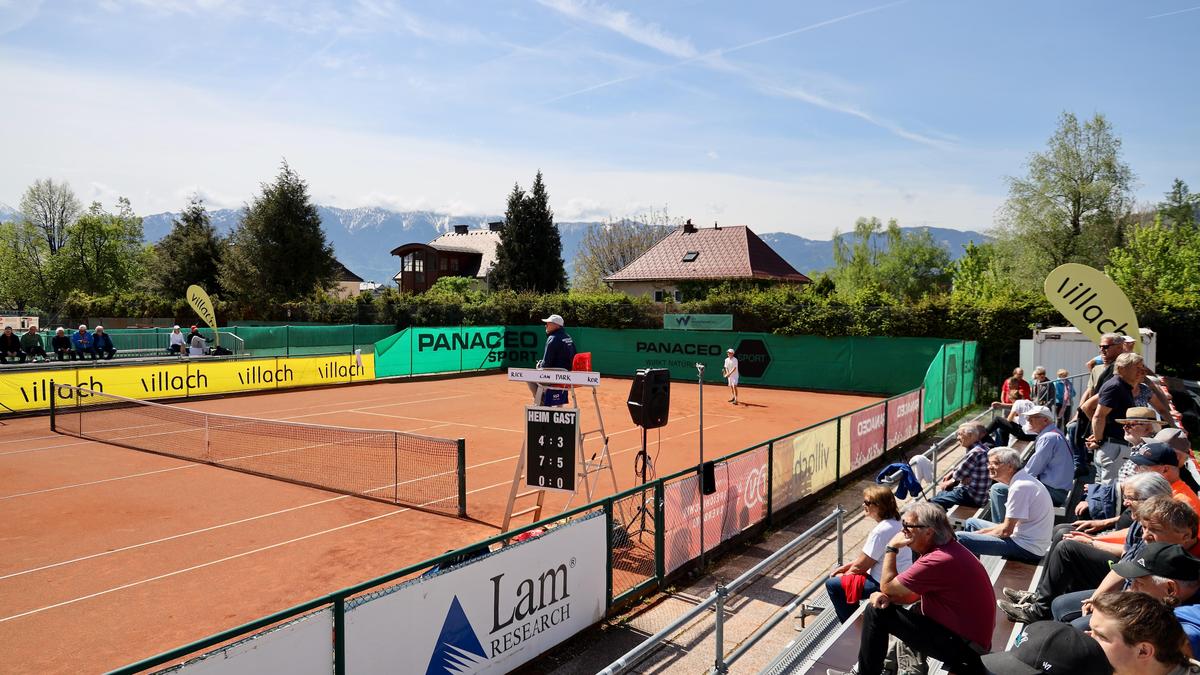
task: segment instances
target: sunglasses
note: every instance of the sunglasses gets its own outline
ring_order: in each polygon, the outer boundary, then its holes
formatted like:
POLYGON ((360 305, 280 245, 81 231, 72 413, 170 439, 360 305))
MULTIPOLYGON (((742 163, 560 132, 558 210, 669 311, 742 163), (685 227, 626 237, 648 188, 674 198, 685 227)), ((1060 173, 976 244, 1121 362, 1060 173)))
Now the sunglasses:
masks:
POLYGON ((1103 345, 1099 345, 1099 351, 1103 351, 1110 348, 1117 346, 1118 346, 1118 343, 1114 343, 1112 344, 1103 345))
POLYGON ((920 525, 916 524, 907 524, 902 522, 901 524, 902 530, 907 531, 914 530, 925 529, 929 526, 920 525))

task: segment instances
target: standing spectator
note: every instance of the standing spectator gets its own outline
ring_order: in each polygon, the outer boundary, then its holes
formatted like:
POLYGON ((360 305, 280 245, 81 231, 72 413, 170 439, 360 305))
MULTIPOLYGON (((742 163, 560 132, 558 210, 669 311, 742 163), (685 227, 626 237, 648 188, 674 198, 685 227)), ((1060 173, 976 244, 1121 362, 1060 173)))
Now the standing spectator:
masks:
POLYGON ((186 338, 182 333, 179 325, 174 325, 169 336, 169 343, 168 352, 171 354, 182 354, 186 344, 186 338))
POLYGON ((42 338, 36 326, 30 325, 26 333, 21 335, 20 342, 22 349, 26 354, 31 362, 39 356, 43 362, 47 360, 47 355, 44 347, 42 338))
POLYGON ((1071 409, 1074 403, 1075 397, 1074 385, 1067 370, 1059 368, 1056 372, 1056 378, 1054 382, 1055 394, 1055 409, 1057 414, 1059 427, 1065 429, 1070 416, 1071 409))
POLYGON ((1099 469, 1099 482, 1106 482, 1116 477, 1118 471, 1129 455, 1130 447, 1124 438, 1124 431, 1117 419, 1125 418, 1128 409, 1134 407, 1133 388, 1141 378, 1141 356, 1134 353, 1120 354, 1114 362, 1115 377, 1109 378, 1099 390, 1095 412, 1091 418, 1092 435, 1087 438, 1087 446, 1095 451, 1094 459, 1099 469))
MULTIPOLYGON (((1022 468, 1019 454, 1013 448, 1000 447, 991 449, 988 455, 988 465, 993 481, 1009 485, 1002 518, 994 522, 976 518, 968 519, 958 537, 959 542, 975 555, 1000 555, 1008 559, 1036 564, 1048 552, 1054 525, 1054 514, 1051 498, 1045 487, 1022 468)), ((993 514, 998 511, 993 504, 993 514)))
POLYGON ((947 670, 961 675, 986 673, 980 657, 991 649, 995 618, 992 602, 992 586, 987 572, 977 559, 955 539, 952 527, 944 510, 930 502, 917 502, 906 509, 901 519, 901 530, 884 549, 881 590, 873 594, 863 616, 863 625, 857 673, 878 673, 882 670, 890 634, 914 650, 941 661, 947 670), (904 546, 921 555, 904 573, 897 573, 897 555, 904 546), (919 611, 901 607, 919 601, 919 611))
MULTIPOLYGON (((864 514, 877 523, 868 536, 861 553, 856 559, 835 569, 825 583, 825 587, 840 622, 845 622, 854 612, 860 598, 866 598, 880 590, 879 582, 882 577, 884 548, 900 530, 899 511, 893 492, 887 486, 875 485, 863 490, 863 505, 864 514)), ((897 572, 904 572, 912 563, 911 549, 905 548, 900 550, 896 560, 897 572)))
POLYGON ((89 333, 85 324, 81 324, 76 332, 71 335, 71 343, 77 359, 82 360, 86 354, 93 360, 97 359, 94 348, 91 334, 89 333))
MULTIPOLYGON (((1116 358, 1120 355, 1121 335, 1116 333, 1106 333, 1100 337, 1098 363, 1090 361, 1085 366, 1089 371, 1089 382, 1082 395, 1077 399, 1080 404, 1095 395, 1103 384, 1113 375, 1113 366, 1116 358)), ((1076 412, 1076 419, 1066 427, 1066 435, 1077 455, 1077 474, 1090 474, 1093 459, 1085 440, 1092 431, 1090 414, 1084 412, 1081 404, 1076 412)))
POLYGON ((55 354, 58 361, 64 361, 68 356, 70 360, 75 360, 76 356, 72 344, 71 338, 66 335, 64 327, 58 327, 51 341, 51 346, 55 354))
POLYGON ((1030 399, 1031 395, 1031 389, 1029 383, 1023 379, 1024 372, 1022 368, 1018 367, 1013 370, 1012 376, 1004 381, 1002 385, 1001 396, 1001 402, 1004 404, 1010 404, 1014 402, 1019 398, 1030 399), (1020 393, 1019 397, 1016 394, 1020 393))
POLYGON ((727 356, 723 364, 722 376, 726 378, 731 394, 730 402, 737 405, 737 390, 739 378, 738 361, 733 348, 727 348, 727 356))
POLYGON ((988 500, 989 490, 992 483, 987 466, 988 448, 981 442, 986 434, 986 428, 977 422, 968 422, 959 426, 956 433, 959 444, 968 451, 954 473, 946 475, 939 484, 940 491, 930 500, 948 510, 958 504, 974 507, 980 507, 988 500))
POLYGON ((1033 381, 1030 398, 1038 405, 1048 407, 1053 405, 1055 396, 1054 387, 1047 376, 1046 370, 1044 366, 1037 366, 1034 371, 1033 376, 1033 381))
POLYGON ((116 351, 111 338, 104 330, 103 326, 97 324, 93 338, 93 348, 96 354, 106 360, 110 360, 115 355, 116 351))
MULTIPOLYGON (((572 338, 565 330, 563 316, 553 314, 543 320, 547 337, 542 361, 538 364, 538 368, 571 370, 576 352, 576 348, 572 338)), ((539 405, 554 406, 564 405, 568 402, 568 389, 544 389, 544 400, 539 405)))
MULTIPOLYGON (((1064 436, 1054 425, 1054 414, 1048 407, 1038 406, 1027 412, 1027 423, 1037 435, 1035 442, 1035 450, 1025 466, 1025 470, 1044 485, 1049 493, 1055 507, 1064 505, 1074 482, 1074 465, 1073 454, 1064 436)), ((1002 484, 992 485, 992 498, 1002 504, 1006 499, 1007 487, 1002 484)))
POLYGON ((5 326, 0 334, 0 364, 7 364, 9 359, 19 359, 19 363, 25 363, 26 355, 21 346, 21 340, 15 335, 11 326, 5 326))
POLYGON ((1171 610, 1162 603, 1143 593, 1128 592, 1106 594, 1097 598, 1094 604, 1095 614, 1090 632, 1106 655, 1115 675, 1182 675, 1198 672, 1189 658, 1188 642, 1181 626, 1171 610))

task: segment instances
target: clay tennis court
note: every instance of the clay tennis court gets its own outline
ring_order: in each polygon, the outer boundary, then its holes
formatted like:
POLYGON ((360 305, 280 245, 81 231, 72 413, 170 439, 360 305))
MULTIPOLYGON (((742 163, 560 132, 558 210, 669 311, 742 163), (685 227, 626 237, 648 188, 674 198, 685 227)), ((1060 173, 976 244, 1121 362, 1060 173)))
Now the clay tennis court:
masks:
MULTIPOLYGON (((405 508, 50 432, 47 416, 0 421, 0 648, 6 672, 98 672, 117 667, 499 533, 523 435, 523 407, 531 400, 526 386, 495 375, 395 382, 180 402, 178 406, 203 411, 340 426, 398 430, 467 440, 468 520, 405 508)), ((705 457, 711 459, 880 400, 874 397, 741 387, 741 405, 727 404, 727 388, 706 385, 703 420, 705 457)), ((649 432, 649 450, 658 477, 697 464, 699 413, 696 383, 673 382, 669 425, 649 432)), ((642 436, 625 409, 629 379, 604 378, 599 393, 619 489, 635 485, 634 458, 642 436)), ((597 426, 589 393, 581 391, 582 429, 597 426)), ((561 510, 568 496, 549 492, 543 518, 561 510)), ((613 492, 606 472, 596 496, 613 492)), ((598 442, 588 439, 586 453, 600 450, 598 442)), ((581 492, 571 505, 585 503, 581 492)))

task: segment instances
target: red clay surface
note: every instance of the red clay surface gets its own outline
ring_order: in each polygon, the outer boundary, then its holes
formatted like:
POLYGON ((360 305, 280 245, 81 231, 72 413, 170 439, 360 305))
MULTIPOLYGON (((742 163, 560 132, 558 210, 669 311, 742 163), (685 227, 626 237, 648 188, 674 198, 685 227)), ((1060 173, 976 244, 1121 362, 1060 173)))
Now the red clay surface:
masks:
MULTIPOLYGON (((527 387, 498 376, 398 382, 183 402, 177 405, 200 410, 344 426, 394 429, 467 439, 469 521, 422 512, 52 433, 45 417, 0 421, 0 670, 7 672, 98 672, 118 667, 499 533, 523 433, 523 407, 530 399, 527 387)), ((704 419, 705 456, 711 459, 873 402, 873 397, 741 388, 742 405, 728 404, 726 387, 705 386, 704 419)), ((675 382, 668 427, 649 431, 649 450, 659 477, 696 464, 698 455, 697 385, 675 382)), ((641 439, 625 408, 629 380, 607 377, 598 391, 620 489, 634 485, 633 461, 641 439)), ((597 426, 589 393, 580 397, 584 430, 597 426)), ((544 517, 560 511, 568 495, 548 492, 544 517)), ((599 482, 598 497, 613 492, 607 475, 599 482)), ((590 439, 585 445, 589 455, 601 447, 590 439)), ((584 504, 582 491, 571 504, 584 504)))

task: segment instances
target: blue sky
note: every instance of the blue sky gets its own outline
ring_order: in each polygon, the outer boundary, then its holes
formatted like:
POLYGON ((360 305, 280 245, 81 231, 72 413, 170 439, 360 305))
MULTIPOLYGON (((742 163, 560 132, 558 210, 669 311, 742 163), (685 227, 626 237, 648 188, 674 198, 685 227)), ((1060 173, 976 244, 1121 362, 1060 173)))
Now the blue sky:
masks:
POLYGON ((1022 175, 1027 154, 1043 149, 1061 111, 1107 115, 1120 137, 1142 201, 1158 201, 1176 176, 1200 191, 1200 89, 1194 85, 1200 58, 1200 0, 975 2, 924 0, 865 2, 482 0, 317 2, 262 0, 100 0, 96 2, 0 0, 0 83, 6 99, 0 131, 0 201, 15 206, 28 183, 46 176, 69 181, 81 198, 112 204, 123 194, 141 214, 180 209, 193 191, 217 207, 239 207, 274 176, 283 156, 309 183, 314 198, 325 204, 433 210, 459 215, 501 213, 509 188, 543 170, 559 220, 602 219, 667 209, 672 216, 824 238, 861 216, 896 217, 902 224, 977 229, 990 227, 1006 195, 1005 176, 1022 175))

